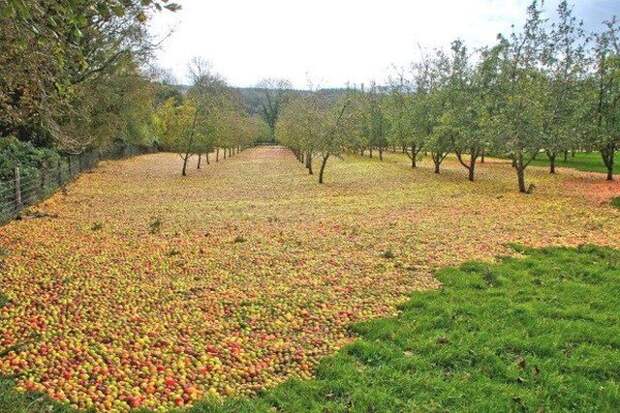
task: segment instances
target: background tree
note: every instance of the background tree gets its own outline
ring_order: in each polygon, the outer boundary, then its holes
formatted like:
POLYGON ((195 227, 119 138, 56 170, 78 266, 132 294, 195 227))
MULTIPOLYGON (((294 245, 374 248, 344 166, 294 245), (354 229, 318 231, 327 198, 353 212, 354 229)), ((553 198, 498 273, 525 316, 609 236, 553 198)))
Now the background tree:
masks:
POLYGON ((446 109, 440 120, 440 128, 445 128, 450 136, 452 148, 459 162, 468 172, 468 179, 474 182, 476 162, 486 146, 485 137, 482 131, 481 123, 484 109, 483 90, 485 83, 483 63, 475 73, 470 64, 467 49, 461 41, 457 40, 452 43, 452 53, 450 61, 451 66, 449 79, 445 87, 447 98, 446 109))
POLYGON ((276 136, 279 142, 291 148, 298 160, 303 163, 308 170, 309 174, 313 174, 312 161, 317 149, 319 140, 321 139, 321 123, 323 119, 319 102, 319 97, 315 94, 307 94, 309 95, 293 97, 285 106, 278 121, 276 131, 276 136))
POLYGON ((75 117, 81 117, 84 122, 91 114, 80 111, 93 108, 91 91, 95 82, 107 81, 120 71, 126 71, 127 61, 142 62, 149 57, 153 47, 146 34, 147 17, 151 11, 166 8, 170 10, 177 10, 179 5, 162 1, 114 0, 107 1, 65 0, 45 0, 39 1, 5 0, 0 3, 0 101, 0 136, 14 135, 22 140, 32 142, 36 145, 57 146, 70 152, 77 152, 92 147, 93 143, 86 134, 75 136, 75 117))
POLYGON ((230 141, 228 130, 231 120, 224 112, 231 109, 231 96, 230 91, 223 78, 212 70, 211 65, 208 61, 199 57, 193 57, 188 65, 188 72, 192 85, 187 92, 188 98, 194 102, 198 110, 198 116, 196 124, 198 135, 194 137, 193 143, 199 159, 197 164, 199 168, 203 152, 206 155, 213 150, 216 145, 228 148, 230 141), (222 139, 225 134, 227 140, 222 139))
POLYGON ((500 36, 501 57, 499 70, 500 78, 498 85, 500 89, 500 101, 494 122, 498 129, 498 144, 512 160, 517 176, 519 191, 523 193, 528 192, 525 180, 525 170, 532 160, 536 157, 543 145, 542 139, 544 131, 544 107, 543 102, 546 83, 546 79, 540 69, 542 65, 541 58, 546 39, 546 34, 542 25, 541 12, 535 0, 528 8, 526 22, 521 32, 513 32, 508 38, 500 36))
POLYGON ((379 159, 383 161, 383 153, 386 149, 388 144, 387 135, 388 126, 386 117, 384 111, 384 97, 379 91, 375 83, 373 82, 367 95, 366 94, 367 108, 368 113, 367 117, 369 124, 368 123, 369 141, 369 146, 376 148, 379 154, 379 159))
POLYGON ((260 114, 270 129, 271 135, 271 141, 275 140, 275 131, 278 118, 282 107, 285 102, 292 87, 288 80, 271 78, 269 79, 265 79, 258 83, 257 88, 260 88, 263 94, 263 98, 260 104, 260 114))
POLYGON ((422 117, 418 118, 422 113, 420 105, 423 103, 418 98, 416 91, 420 93, 418 89, 414 88, 401 77, 397 84, 392 83, 390 95, 387 100, 387 114, 389 126, 389 140, 395 145, 403 148, 404 152, 410 159, 412 168, 417 168, 417 160, 426 143, 427 137, 426 130, 420 127, 418 122, 422 120, 422 117))
POLYGON ((449 102, 449 98, 447 85, 449 80, 451 67, 448 56, 441 50, 435 50, 433 56, 422 56, 423 61, 417 66, 417 77, 420 89, 416 95, 417 105, 417 122, 420 122, 420 131, 425 142, 424 149, 429 151, 434 164, 434 170, 435 174, 440 174, 440 166, 452 149, 453 136, 454 130, 440 123, 449 102))
POLYGON ((595 35, 594 57, 594 72, 589 82, 589 91, 592 110, 593 125, 591 129, 590 138, 592 145, 600 150, 602 159, 607 169, 607 180, 613 180, 613 170, 615 153, 620 144, 620 53, 619 32, 620 28, 615 17, 606 23, 606 31, 595 35))
POLYGON ((161 140, 161 145, 164 150, 175 152, 180 156, 183 162, 181 175, 186 176, 188 162, 191 157, 199 146, 196 139, 199 117, 199 111, 195 102, 189 99, 185 100, 181 105, 177 105, 175 100, 171 98, 166 101, 159 109, 156 119, 157 130, 161 140))
POLYGON ((350 110, 351 100, 350 96, 345 95, 335 103, 331 104, 327 107, 320 110, 320 131, 318 135, 318 140, 316 144, 316 149, 321 159, 318 183, 324 183, 324 174, 328 159, 333 156, 340 157, 349 147, 351 132, 353 129, 352 120, 354 120, 350 110))
POLYGON ((544 106, 545 116, 543 126, 542 144, 550 164, 550 173, 555 173, 556 158, 561 154, 577 147, 579 143, 579 135, 577 131, 579 127, 579 105, 580 82, 583 78, 586 65, 585 57, 586 37, 582 28, 583 23, 577 21, 566 1, 561 1, 557 8, 558 22, 553 23, 543 53, 543 67, 549 80, 546 86, 544 106))
MULTIPOLYGON (((292 150, 298 160, 303 161, 303 154, 308 152, 318 155, 320 159, 320 165, 318 182, 323 184, 325 171, 328 160, 332 157, 340 157, 351 148, 352 135, 355 130, 355 117, 351 107, 352 99, 350 95, 346 94, 334 101, 330 99, 322 99, 316 92, 305 96, 300 96, 293 99, 285 106, 277 125, 277 136, 280 141, 292 150)), ((308 170, 311 171, 311 163, 308 170)))

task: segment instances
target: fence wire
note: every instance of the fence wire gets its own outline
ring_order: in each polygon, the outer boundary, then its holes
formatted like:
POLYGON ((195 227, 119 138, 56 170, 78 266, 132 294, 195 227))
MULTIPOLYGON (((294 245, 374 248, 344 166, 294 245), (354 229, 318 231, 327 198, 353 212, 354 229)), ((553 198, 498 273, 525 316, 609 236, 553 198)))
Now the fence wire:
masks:
POLYGON ((121 159, 142 154, 155 152, 154 148, 143 148, 131 146, 113 148, 107 151, 96 151, 86 152, 79 155, 70 155, 62 156, 56 165, 42 165, 37 169, 16 167, 12 178, 0 180, 0 225, 4 224, 20 215, 23 210, 47 198, 83 172, 95 168, 100 160, 121 159))

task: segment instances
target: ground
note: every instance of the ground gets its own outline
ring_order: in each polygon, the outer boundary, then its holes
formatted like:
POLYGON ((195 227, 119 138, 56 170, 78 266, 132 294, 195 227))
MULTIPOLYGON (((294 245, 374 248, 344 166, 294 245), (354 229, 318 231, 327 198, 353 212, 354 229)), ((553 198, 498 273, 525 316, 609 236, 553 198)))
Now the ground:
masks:
POLYGON ((325 185, 318 185, 286 149, 267 147, 247 150, 232 158, 180 177, 180 159, 174 154, 154 154, 123 161, 105 162, 38 207, 39 218, 24 219, 0 228, 0 246, 5 253, 0 281, 8 302, 0 311, 0 352, 21 345, 0 358, 0 373, 18 375, 18 389, 39 391, 79 407, 96 406, 100 411, 127 410, 131 405, 159 409, 190 404, 206 396, 244 396, 294 377, 308 378, 320 359, 350 342, 350 323, 393 314, 411 291, 431 289, 441 285, 431 274, 436 268, 513 253, 508 242, 531 246, 595 244, 620 247, 620 213, 608 200, 620 194, 620 183, 602 183, 602 175, 564 170, 552 177, 542 168, 528 168, 527 179, 537 186, 532 195, 517 194, 515 173, 506 161, 489 160, 479 167, 478 182, 467 182, 464 168, 449 158, 441 175, 433 175, 429 160, 413 171, 404 155, 389 154, 384 161, 357 157, 329 160, 325 185))

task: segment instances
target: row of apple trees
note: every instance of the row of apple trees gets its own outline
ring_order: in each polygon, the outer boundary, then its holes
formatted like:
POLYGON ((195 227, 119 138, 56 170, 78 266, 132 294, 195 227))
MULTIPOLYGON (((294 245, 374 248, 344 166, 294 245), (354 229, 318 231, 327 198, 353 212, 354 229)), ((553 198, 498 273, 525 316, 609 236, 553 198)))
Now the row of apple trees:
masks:
POLYGON ((182 161, 182 176, 186 175, 190 158, 197 157, 197 168, 200 169, 203 159, 208 165, 211 161, 209 155, 212 153, 216 161, 233 155, 252 144, 259 137, 268 133, 266 124, 258 117, 249 115, 244 107, 240 96, 226 84, 222 77, 210 70, 207 62, 197 58, 189 64, 189 72, 192 83, 188 91, 182 94, 175 94, 164 101, 157 110, 155 116, 155 123, 157 134, 160 138, 160 147, 164 150, 178 153, 182 161))
POLYGON ((602 31, 588 35, 567 2, 559 3, 553 23, 545 18, 536 1, 528 7, 527 19, 521 30, 498 36, 497 44, 472 51, 460 40, 453 41, 449 50, 425 51, 409 72, 393 77, 388 87, 352 88, 338 98, 324 96, 319 92, 300 95, 291 98, 279 117, 276 132, 279 141, 291 148, 312 174, 312 157, 320 157, 319 182, 323 182, 323 174, 329 158, 355 151, 372 156, 373 150, 382 158, 385 149, 397 147, 408 155, 414 168, 421 156, 430 155, 437 174, 448 154, 454 154, 472 182, 476 177, 476 162, 484 159, 485 153, 511 159, 520 192, 527 192, 525 173, 527 167, 536 157, 547 156, 550 162, 550 172, 554 174, 556 159, 569 151, 584 149, 599 151, 608 171, 607 178, 612 180, 614 155, 620 144, 620 59, 619 26, 615 19, 604 23, 602 31))

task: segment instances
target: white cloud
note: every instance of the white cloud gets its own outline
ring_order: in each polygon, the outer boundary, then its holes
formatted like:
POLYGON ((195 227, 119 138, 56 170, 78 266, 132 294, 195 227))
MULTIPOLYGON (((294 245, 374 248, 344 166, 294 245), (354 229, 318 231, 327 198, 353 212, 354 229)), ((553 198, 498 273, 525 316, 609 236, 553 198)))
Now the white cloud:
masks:
MULTIPOLYGON (((297 87, 305 87, 309 76, 314 83, 325 87, 372 81, 384 82, 392 64, 399 66, 407 64, 415 58, 418 44, 427 47, 444 47, 459 36, 472 47, 493 43, 498 32, 508 32, 512 23, 519 25, 523 20, 528 0, 384 0, 380 1, 358 0, 302 0, 292 1, 270 0, 257 1, 245 0, 181 0, 182 10, 176 13, 160 13, 153 18, 151 32, 160 38, 171 29, 176 29, 158 54, 159 65, 171 69, 179 79, 183 80, 189 58, 200 55, 212 62, 216 70, 227 78, 232 85, 245 86, 253 85, 265 77, 288 78, 297 87)), ((581 0, 590 4, 608 0, 581 0)), ((558 2, 546 2, 548 9, 558 2)))

